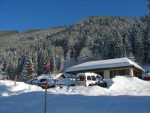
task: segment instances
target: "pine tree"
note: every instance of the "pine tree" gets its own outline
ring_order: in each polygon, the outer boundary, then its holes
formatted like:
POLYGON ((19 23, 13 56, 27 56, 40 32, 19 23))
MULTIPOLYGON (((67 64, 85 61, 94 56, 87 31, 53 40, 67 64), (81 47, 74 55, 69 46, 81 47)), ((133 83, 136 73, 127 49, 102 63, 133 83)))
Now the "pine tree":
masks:
POLYGON ((10 64, 7 68, 7 72, 6 70, 7 74, 7 78, 13 80, 14 80, 16 73, 16 69, 11 65, 10 64))
POLYGON ((7 65, 5 61, 0 67, 1 67, 0 72, 1 79, 2 78, 7 78, 7 65))
POLYGON ((83 62, 87 61, 92 60, 93 54, 92 56, 92 52, 88 47, 84 47, 80 52, 79 58, 77 59, 81 62, 83 62))
POLYGON ((40 51, 37 55, 37 74, 40 75, 48 72, 45 70, 45 66, 49 59, 48 53, 45 49, 45 51, 40 51))
POLYGON ((134 56, 132 52, 130 52, 129 59, 130 59, 135 62, 135 60, 134 56))
POLYGON ((4 62, 1 69, 2 73, 2 75, 6 74, 7 66, 6 62, 4 62))
POLYGON ((31 59, 27 59, 25 64, 24 69, 22 73, 22 80, 24 81, 30 79, 31 79, 35 76, 32 76, 34 72, 34 69, 33 64, 31 59))

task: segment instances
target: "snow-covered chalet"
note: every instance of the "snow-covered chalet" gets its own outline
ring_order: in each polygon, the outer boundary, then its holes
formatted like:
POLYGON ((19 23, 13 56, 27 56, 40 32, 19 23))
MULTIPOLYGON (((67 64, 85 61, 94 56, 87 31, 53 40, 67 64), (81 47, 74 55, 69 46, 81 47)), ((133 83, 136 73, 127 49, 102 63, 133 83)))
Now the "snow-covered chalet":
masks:
POLYGON ((144 69, 139 65, 133 61, 129 59, 126 57, 122 58, 111 59, 105 60, 93 61, 82 63, 81 64, 70 67, 65 70, 66 73, 76 74, 82 72, 94 72, 101 75, 103 78, 108 79, 113 77, 117 75, 126 75, 135 76, 139 78, 142 78, 142 74, 144 71, 144 69))

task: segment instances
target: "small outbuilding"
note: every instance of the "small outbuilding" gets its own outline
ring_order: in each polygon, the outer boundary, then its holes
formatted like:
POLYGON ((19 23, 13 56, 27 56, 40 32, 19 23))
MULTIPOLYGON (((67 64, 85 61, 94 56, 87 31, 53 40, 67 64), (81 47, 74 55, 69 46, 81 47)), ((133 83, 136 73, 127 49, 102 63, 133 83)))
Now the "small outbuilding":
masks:
POLYGON ((144 74, 143 80, 150 81, 150 72, 146 72, 148 73, 144 74))
POLYGON ((93 72, 101 75, 104 79, 108 79, 113 77, 117 75, 121 75, 119 76, 126 75, 135 76, 139 78, 142 78, 142 74, 144 71, 144 69, 139 65, 133 61, 129 59, 126 57, 122 58, 111 59, 105 60, 93 61, 82 63, 81 64, 70 67, 65 70, 66 73, 76 74, 82 72, 93 72))

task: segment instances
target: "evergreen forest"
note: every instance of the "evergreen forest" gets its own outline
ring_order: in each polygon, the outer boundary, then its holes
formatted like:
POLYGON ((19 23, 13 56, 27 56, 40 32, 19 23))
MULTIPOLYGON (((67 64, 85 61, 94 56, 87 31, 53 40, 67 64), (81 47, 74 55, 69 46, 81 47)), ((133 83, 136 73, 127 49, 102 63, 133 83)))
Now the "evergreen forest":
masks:
POLYGON ((67 26, 60 26, 44 30, 37 29, 33 30, 29 30, 24 32, 16 31, 0 31, 0 74, 5 75, 13 79, 17 74, 18 80, 25 80, 42 74, 51 72, 52 73, 56 72, 58 73, 64 71, 68 67, 84 62, 91 61, 116 58, 125 57, 131 57, 135 59, 135 61, 141 65, 150 64, 150 14, 146 15, 142 17, 103 16, 92 16, 79 21, 73 25, 67 26), (51 67, 47 68, 46 65, 49 61, 51 67))

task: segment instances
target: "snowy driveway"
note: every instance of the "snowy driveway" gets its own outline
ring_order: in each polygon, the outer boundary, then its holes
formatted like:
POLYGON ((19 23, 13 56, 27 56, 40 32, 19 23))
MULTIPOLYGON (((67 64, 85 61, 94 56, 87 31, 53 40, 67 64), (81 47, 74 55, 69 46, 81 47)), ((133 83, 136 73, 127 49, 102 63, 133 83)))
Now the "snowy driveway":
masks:
MULTIPOLYGON (((149 108, 150 102, 150 96, 90 96, 76 95, 72 95, 52 94, 48 94, 48 104, 47 113, 150 113, 150 106, 149 108)), ((24 93, 16 96, 4 97, 0 97, 0 113, 44 113, 44 92, 27 92, 29 93, 24 93)))

